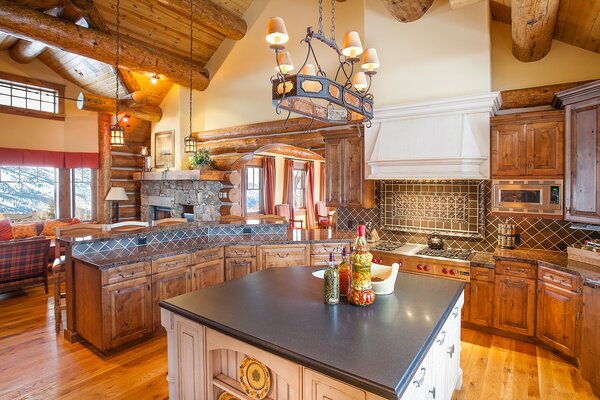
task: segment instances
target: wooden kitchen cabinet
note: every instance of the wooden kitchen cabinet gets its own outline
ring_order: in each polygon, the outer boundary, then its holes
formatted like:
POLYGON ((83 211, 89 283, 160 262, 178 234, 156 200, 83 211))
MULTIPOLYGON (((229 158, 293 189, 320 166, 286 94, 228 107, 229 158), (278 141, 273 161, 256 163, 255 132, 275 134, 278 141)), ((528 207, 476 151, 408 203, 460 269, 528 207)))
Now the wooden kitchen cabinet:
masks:
POLYGON ((190 268, 191 290, 193 291, 225 282, 225 271, 223 259, 218 259, 216 260, 207 262, 191 266, 190 268))
POLYGON ((600 396, 600 342, 598 339, 600 336, 600 313, 597 311, 600 310, 600 288, 593 288, 586 285, 583 289, 583 317, 581 346, 582 350, 580 359, 581 363, 580 368, 582 377, 589 382, 595 395, 600 396))
POLYGON ((529 336, 533 336, 535 332, 536 290, 536 281, 533 279, 529 279, 507 275, 496 274, 495 283, 494 310, 494 328, 505 331, 529 336))
POLYGON ((309 246, 304 244, 300 244, 296 245, 270 245, 258 246, 257 251, 257 270, 260 270, 277 267, 304 266, 310 265, 310 255, 309 246))
POLYGON ((99 348, 103 351, 107 351, 152 333, 153 329, 153 309, 152 304, 151 281, 150 277, 143 277, 124 281, 102 287, 102 327, 103 343, 99 348))
POLYGON ((316 372, 306 368, 304 368, 303 379, 303 400, 328 400, 332 399, 341 400, 366 400, 367 396, 366 392, 357 388, 316 372))
POLYGON ((225 261, 225 279, 228 281, 240 278, 251 273, 256 271, 256 257, 245 257, 243 258, 227 258, 225 261))
POLYGON ((348 132, 327 134, 324 135, 325 148, 326 188, 326 202, 328 207, 361 208, 371 208, 375 206, 374 191, 374 182, 370 180, 365 180, 364 137, 354 130, 348 130, 348 132))
POLYGON ((575 293, 555 285, 550 284, 540 280, 538 290, 537 328, 536 333, 538 340, 570 357, 575 357, 575 345, 578 321, 579 301, 579 295, 575 293))
POLYGON ((566 121, 565 200, 565 219, 571 221, 592 224, 600 224, 600 137, 598 133, 600 129, 600 80, 561 92, 555 96, 553 107, 564 107, 566 121))
POLYGON ((463 322, 467 322, 467 324, 470 320, 470 292, 471 284, 467 283, 464 290, 464 303, 463 307, 461 311, 461 321, 463 322))
POLYGON ((164 299, 166 299, 184 294, 190 291, 191 286, 189 269, 184 267, 182 268, 177 268, 164 272, 152 275, 152 287, 154 326, 156 330, 160 327, 160 311, 159 302, 164 299))
POLYGON ((486 327, 490 327, 493 325, 494 287, 494 282, 472 280, 470 284, 470 298, 469 304, 470 308, 469 313, 469 317, 470 323, 486 327))
POLYGON ((564 174, 564 114, 560 111, 546 111, 542 112, 510 114, 492 118, 491 123, 492 137, 491 152, 492 156, 491 165, 491 172, 492 178, 523 178, 527 177, 562 178, 564 174))

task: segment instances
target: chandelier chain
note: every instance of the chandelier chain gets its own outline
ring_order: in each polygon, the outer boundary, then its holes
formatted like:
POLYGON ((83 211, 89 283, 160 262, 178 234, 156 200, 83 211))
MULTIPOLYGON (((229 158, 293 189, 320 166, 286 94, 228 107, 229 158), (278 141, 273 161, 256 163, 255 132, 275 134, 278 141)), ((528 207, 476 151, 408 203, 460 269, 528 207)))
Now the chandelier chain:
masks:
POLYGON ((193 83, 193 0, 190 0, 190 47, 189 70, 189 78, 190 86, 189 91, 190 89, 189 98, 189 134, 192 138, 192 111, 193 95, 192 91, 193 83))
POLYGON ((119 72, 120 49, 121 45, 120 40, 120 0, 117 0, 116 5, 116 42, 117 46, 116 46, 115 69, 116 87, 115 92, 116 106, 115 110, 116 126, 119 122, 119 77, 118 70, 119 72))
POLYGON ((318 33, 323 34, 323 0, 319 0, 319 16, 318 29, 318 33))
POLYGON ((335 6, 336 0, 332 0, 331 3, 331 39, 334 43, 336 39, 335 36, 335 6))

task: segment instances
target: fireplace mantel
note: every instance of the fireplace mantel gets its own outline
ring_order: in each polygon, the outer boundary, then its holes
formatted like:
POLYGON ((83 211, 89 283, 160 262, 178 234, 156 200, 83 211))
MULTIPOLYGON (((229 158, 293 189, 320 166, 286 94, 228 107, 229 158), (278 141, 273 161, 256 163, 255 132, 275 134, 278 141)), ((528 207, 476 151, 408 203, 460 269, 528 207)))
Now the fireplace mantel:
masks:
POLYGON ((133 180, 138 181, 224 181, 227 172, 214 170, 169 170, 171 171, 149 172, 137 172, 133 173, 133 180))

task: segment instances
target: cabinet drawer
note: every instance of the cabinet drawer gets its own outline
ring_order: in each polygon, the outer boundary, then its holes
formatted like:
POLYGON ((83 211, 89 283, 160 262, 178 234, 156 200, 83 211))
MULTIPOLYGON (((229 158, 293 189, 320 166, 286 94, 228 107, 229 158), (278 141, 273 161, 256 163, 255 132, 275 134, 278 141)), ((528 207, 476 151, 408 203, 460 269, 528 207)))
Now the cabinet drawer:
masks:
POLYGON ((152 261, 152 272, 153 274, 170 270, 176 268, 184 267, 188 266, 192 264, 192 259, 193 255, 189 253, 185 254, 181 254, 162 258, 152 261))
POLYGON ((497 261, 496 264, 496 274, 508 275, 517 277, 521 277, 535 279, 537 276, 537 269, 536 265, 525 263, 519 262, 497 261))
POLYGON ((578 278, 577 276, 560 271, 545 267, 539 267, 538 272, 538 279, 547 283, 569 290, 575 292, 577 291, 578 282, 578 278))
POLYGON ((365 400, 367 396, 366 392, 355 387, 329 377, 321 374, 309 369, 305 368, 303 373, 304 391, 303 398, 313 400, 326 400, 330 399, 343 400, 365 400))
POLYGON ((335 253, 336 255, 341 254, 343 247, 349 247, 349 243, 316 243, 310 245, 310 251, 312 255, 319 255, 323 254, 327 255, 330 253, 335 253))
POLYGON ((194 264, 198 264, 223 258, 224 251, 222 247, 217 247, 219 248, 215 248, 197 251, 195 254, 195 259, 194 264))
POLYGON ((495 273, 494 269, 490 268, 480 267, 471 267, 471 279, 474 280, 493 282, 494 281, 495 273))
POLYGON ((140 262, 138 263, 128 264, 112 268, 108 270, 102 272, 102 286, 112 284, 119 282, 141 277, 151 274, 150 262, 140 262))
POLYGON ((258 247, 258 259, 257 268, 260 270, 277 267, 302 266, 307 266, 310 262, 310 257, 308 253, 308 247, 305 245, 291 245, 283 246, 267 245, 258 247))
POLYGON ((229 246, 225 248, 225 257, 252 257, 256 256, 256 246, 229 246))

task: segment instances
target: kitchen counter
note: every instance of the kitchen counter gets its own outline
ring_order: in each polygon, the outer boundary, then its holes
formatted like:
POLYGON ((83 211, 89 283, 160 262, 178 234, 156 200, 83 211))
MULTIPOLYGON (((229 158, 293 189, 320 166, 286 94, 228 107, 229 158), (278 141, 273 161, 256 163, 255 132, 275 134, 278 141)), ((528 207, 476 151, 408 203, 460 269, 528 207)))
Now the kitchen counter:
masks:
POLYGON ((74 260, 103 270, 134 262, 146 261, 162 257, 193 252, 199 250, 217 247, 237 245, 285 244, 301 244, 319 242, 323 243, 345 241, 350 242, 356 235, 352 232, 339 232, 321 229, 311 230, 289 230, 284 234, 231 235, 205 236, 138 246, 127 247, 113 250, 81 254, 71 256, 74 260))
MULTIPOLYGON (((314 268, 302 267, 291 267, 264 270, 233 281, 159 302, 162 308, 199 324, 348 384, 389 399, 398 399, 402 395, 461 296, 465 286, 462 282, 405 274, 399 274, 393 295, 377 297, 374 304, 364 308, 352 306, 343 301, 337 307, 323 304, 323 281, 310 275, 314 268)), ((169 347, 170 363, 174 348, 169 347)))

